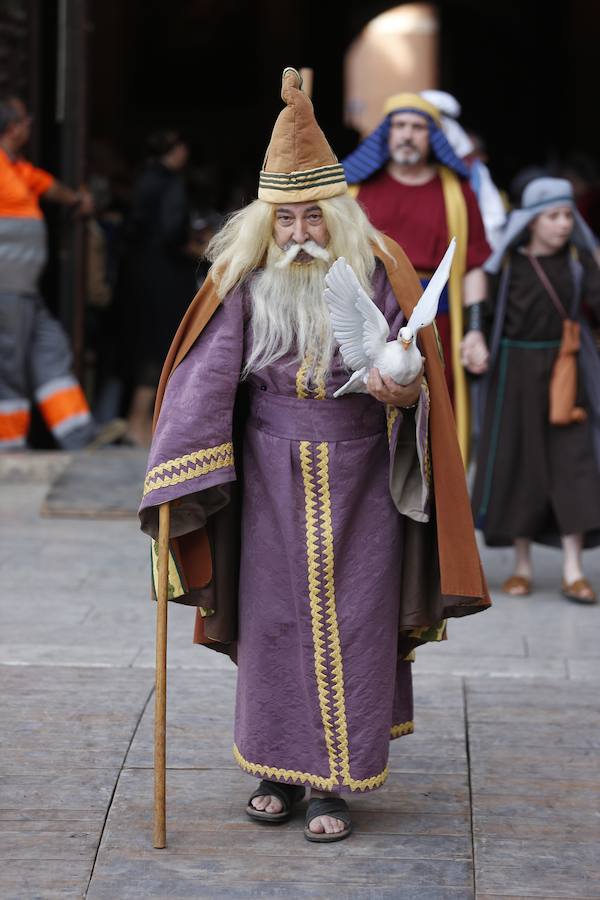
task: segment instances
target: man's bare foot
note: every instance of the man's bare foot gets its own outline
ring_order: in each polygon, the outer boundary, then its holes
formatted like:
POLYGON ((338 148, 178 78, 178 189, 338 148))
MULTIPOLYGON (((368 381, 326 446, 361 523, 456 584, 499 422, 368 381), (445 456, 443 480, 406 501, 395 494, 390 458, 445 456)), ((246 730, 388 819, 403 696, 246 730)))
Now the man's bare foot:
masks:
MULTIPOLYGON (((313 818, 308 827, 311 832, 315 834, 335 834, 344 831, 347 827, 345 823, 339 819, 326 815, 313 818)), ((316 798, 339 797, 337 793, 311 790, 311 798, 316 798)))
POLYGON ((251 818, 274 823, 282 823, 286 821, 292 816, 294 807, 306 795, 304 786, 261 780, 256 789, 249 798, 246 812, 251 818))
POLYGON ((271 795, 262 795, 252 799, 251 803, 252 807, 260 811, 276 814, 283 812, 283 802, 278 798, 271 795))

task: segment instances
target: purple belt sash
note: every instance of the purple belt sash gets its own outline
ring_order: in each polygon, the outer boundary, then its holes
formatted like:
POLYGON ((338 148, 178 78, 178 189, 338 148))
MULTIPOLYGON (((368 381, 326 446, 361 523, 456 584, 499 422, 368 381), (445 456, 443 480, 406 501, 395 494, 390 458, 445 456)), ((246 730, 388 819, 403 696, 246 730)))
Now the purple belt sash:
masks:
POLYGON ((275 436, 292 440, 324 441, 329 442, 354 440, 377 434, 385 434, 386 422, 384 405, 369 395, 359 394, 347 395, 338 399, 298 399, 252 388, 250 392, 250 414, 247 425, 275 436))

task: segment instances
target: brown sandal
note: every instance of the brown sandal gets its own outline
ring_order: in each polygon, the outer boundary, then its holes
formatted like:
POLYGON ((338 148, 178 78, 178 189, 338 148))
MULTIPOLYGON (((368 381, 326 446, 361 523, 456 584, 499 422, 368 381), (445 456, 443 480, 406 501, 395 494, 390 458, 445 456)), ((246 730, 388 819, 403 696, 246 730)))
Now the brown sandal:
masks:
POLYGON ((580 578, 568 585, 563 579, 562 590, 563 596, 572 601, 584 604, 593 604, 597 602, 597 598, 595 593, 588 581, 584 578, 580 578))
POLYGON ((531 592, 531 579, 520 575, 513 575, 504 582, 501 588, 503 592, 511 596, 528 596, 531 592))

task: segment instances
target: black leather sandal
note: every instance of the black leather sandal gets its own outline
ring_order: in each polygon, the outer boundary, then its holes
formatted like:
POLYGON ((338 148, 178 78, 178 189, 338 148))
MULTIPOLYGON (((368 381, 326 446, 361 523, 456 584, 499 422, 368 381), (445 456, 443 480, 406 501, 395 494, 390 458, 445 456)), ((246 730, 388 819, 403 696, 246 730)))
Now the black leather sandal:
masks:
POLYGON ((258 787, 249 798, 246 810, 247 816, 265 823, 279 824, 289 820, 292 814, 294 804, 302 800, 305 794, 305 787, 284 783, 261 780, 258 787), (254 808, 250 802, 254 799, 263 796, 273 796, 281 800, 284 809, 279 813, 271 813, 254 808))
POLYGON ((305 822, 304 835, 307 840, 314 842, 332 842, 342 840, 349 836, 352 831, 352 823, 349 809, 347 803, 340 797, 329 797, 325 798, 315 798, 310 800, 308 805, 305 822), (310 822, 316 818, 325 815, 341 820, 346 827, 343 831, 336 833, 314 833, 309 829, 310 822))

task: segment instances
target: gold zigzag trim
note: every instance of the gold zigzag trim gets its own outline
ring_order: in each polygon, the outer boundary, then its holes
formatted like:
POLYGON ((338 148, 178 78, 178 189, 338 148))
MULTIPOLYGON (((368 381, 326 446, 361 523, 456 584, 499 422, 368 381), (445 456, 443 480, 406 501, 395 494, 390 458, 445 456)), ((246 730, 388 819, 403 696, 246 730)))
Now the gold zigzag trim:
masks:
POLYGON ((397 407, 392 406, 388 404, 386 405, 386 409, 387 431, 388 443, 391 443, 392 434, 394 425, 399 415, 399 411, 397 407))
POLYGON ((324 442, 317 445, 317 479, 319 488, 323 583, 326 601, 327 630, 332 676, 331 693, 332 691, 334 723, 342 778, 342 783, 354 790, 368 790, 379 786, 386 780, 388 773, 387 766, 380 774, 364 779, 353 779, 350 773, 350 761, 344 685, 343 661, 336 608, 334 569, 334 547, 329 480, 329 445, 324 442))
POLYGON ((221 468, 234 465, 233 446, 231 442, 226 442, 215 447, 203 449, 160 464, 149 471, 144 482, 144 496, 154 490, 167 486, 180 483, 206 474, 221 468), (176 473, 172 470, 183 467, 188 467, 185 471, 176 473))
POLYGON ((324 442, 317 445, 317 462, 316 466, 319 491, 323 582, 326 606, 327 631, 332 671, 332 683, 331 687, 338 748, 341 764, 341 772, 345 783, 349 775, 349 756, 347 724, 345 706, 342 656, 336 612, 333 535, 329 483, 329 463, 328 444, 324 442))
POLYGON ((326 399, 326 382, 325 373, 321 371, 317 372, 313 387, 311 388, 309 384, 309 370, 312 364, 312 358, 308 354, 303 360, 298 369, 296 375, 296 394, 299 399, 307 399, 310 393, 314 394, 314 399, 321 400, 326 399))
POLYGON ((272 779, 287 779, 307 783, 316 788, 322 790, 329 790, 336 782, 331 779, 327 779, 308 773, 262 765, 250 762, 243 757, 236 744, 233 744, 233 755, 240 767, 251 774, 272 779))
POLYGON ((313 390, 314 396, 316 400, 322 400, 326 399, 326 381, 324 373, 319 373, 316 380, 314 389, 313 390))
POLYGON ((306 399, 308 395, 306 387, 306 382, 309 365, 309 361, 308 357, 305 357, 298 369, 296 375, 296 394, 298 399, 306 399))
POLYGON ((406 722, 392 726, 390 731, 391 737, 396 737, 407 734, 410 734, 414 732, 414 724, 411 720, 406 722))
POLYGON ((326 667, 325 644, 323 636, 323 617, 320 608, 319 562, 316 503, 312 466, 311 443, 303 440, 299 446, 301 469, 305 490, 306 537, 307 555, 308 584, 314 653, 315 671, 321 716, 323 723, 325 740, 330 766, 330 779, 333 785, 337 783, 338 775, 334 744, 334 732, 330 714, 326 667))

